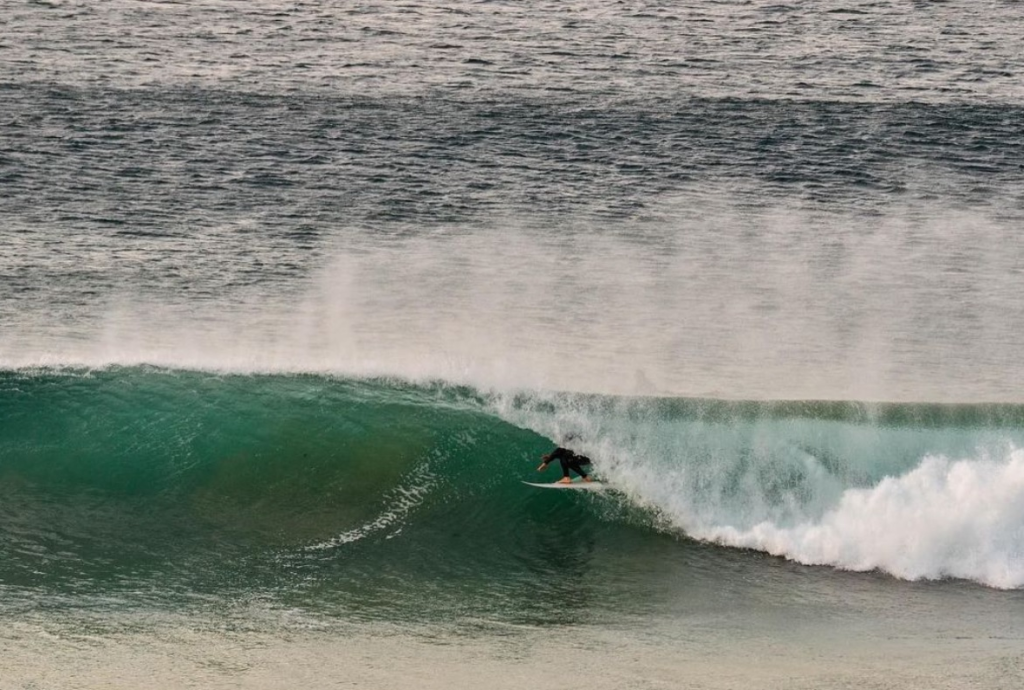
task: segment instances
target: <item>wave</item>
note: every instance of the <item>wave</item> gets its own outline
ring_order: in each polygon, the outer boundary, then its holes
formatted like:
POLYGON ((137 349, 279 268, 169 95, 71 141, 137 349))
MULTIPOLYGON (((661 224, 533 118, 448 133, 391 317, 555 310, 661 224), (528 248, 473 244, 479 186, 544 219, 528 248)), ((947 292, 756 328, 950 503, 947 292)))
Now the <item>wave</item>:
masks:
POLYGON ((879 570, 907 580, 961 578, 1000 588, 1024 587, 1024 405, 873 405, 851 402, 755 402, 483 390, 446 384, 288 374, 260 375, 116 367, 101 370, 11 370, 0 373, 0 514, 4 532, 0 571, 7 582, 30 582, 45 570, 50 579, 112 577, 126 568, 165 573, 167 568, 198 570, 216 558, 252 562, 253 549, 271 548, 325 559, 346 552, 346 568, 389 568, 404 558, 421 568, 466 568, 507 558, 521 564, 529 542, 523 528, 541 530, 554 518, 574 528, 583 510, 599 525, 629 524, 732 547, 759 550, 799 562, 851 570, 879 570), (594 459, 596 470, 618 490, 614 495, 547 504, 518 482, 533 475, 537 457, 570 431, 578 437, 573 446, 594 459), (391 540, 406 545, 383 560, 374 550, 391 540))

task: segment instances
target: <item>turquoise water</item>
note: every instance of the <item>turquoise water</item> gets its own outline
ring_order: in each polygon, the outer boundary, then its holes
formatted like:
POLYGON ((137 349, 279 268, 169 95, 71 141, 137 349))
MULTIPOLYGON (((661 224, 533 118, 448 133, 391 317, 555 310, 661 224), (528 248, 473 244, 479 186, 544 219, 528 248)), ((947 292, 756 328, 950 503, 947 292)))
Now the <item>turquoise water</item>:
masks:
POLYGON ((0 620, 0 687, 417 687, 662 688, 1019 687, 1024 543, 1024 405, 1021 360, 1024 191, 1019 5, 1011 2, 888 3, 644 2, 244 3, 0 2, 0 620), (568 432, 614 491, 583 495, 530 490, 540 456, 568 432))

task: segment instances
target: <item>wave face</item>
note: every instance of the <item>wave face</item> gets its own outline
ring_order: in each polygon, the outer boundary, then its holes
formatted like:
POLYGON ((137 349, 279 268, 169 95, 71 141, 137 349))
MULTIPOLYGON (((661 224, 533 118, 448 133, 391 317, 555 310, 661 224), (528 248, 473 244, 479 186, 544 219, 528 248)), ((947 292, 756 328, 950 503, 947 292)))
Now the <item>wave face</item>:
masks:
MULTIPOLYGON (((106 601, 189 601, 200 606, 206 597, 270 596, 290 604, 439 612, 469 602, 526 615, 579 595, 581 588, 611 607, 627 600, 639 577, 682 583, 699 571, 708 577, 743 553, 701 543, 738 547, 846 570, 879 570, 906 580, 960 578, 999 588, 1021 588, 1024 578, 1024 406, 748 402, 482 391, 467 387, 302 375, 231 375, 134 367, 86 371, 10 370, 0 375, 0 578, 8 607, 32 606, 42 595, 106 601), (518 480, 533 479, 538 456, 569 431, 617 492, 585 497, 528 490, 518 480)), ((755 578, 765 563, 744 560, 755 578)))

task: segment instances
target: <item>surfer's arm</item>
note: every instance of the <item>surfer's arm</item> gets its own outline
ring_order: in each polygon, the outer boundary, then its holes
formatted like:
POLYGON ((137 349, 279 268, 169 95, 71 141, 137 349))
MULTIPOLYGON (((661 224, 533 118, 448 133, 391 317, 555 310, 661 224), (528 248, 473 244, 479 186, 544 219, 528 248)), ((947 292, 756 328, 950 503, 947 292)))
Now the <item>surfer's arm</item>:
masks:
POLYGON ((542 463, 537 469, 538 471, 542 471, 546 469, 549 464, 554 460, 559 459, 560 455, 559 454, 560 448, 557 448, 556 450, 550 453, 546 454, 542 456, 542 463))

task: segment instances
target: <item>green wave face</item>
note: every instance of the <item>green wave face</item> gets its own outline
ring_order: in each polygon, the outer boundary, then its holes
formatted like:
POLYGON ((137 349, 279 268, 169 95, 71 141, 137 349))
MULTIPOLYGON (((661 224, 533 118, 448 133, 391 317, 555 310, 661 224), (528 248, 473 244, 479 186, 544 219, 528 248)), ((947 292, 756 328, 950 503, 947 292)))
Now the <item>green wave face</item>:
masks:
POLYGON ((30 606, 39 595, 160 603, 251 596, 269 592, 286 602, 324 608, 396 607, 431 583, 467 581, 479 590, 481 573, 530 586, 545 562, 531 559, 531 539, 549 537, 545 521, 577 520, 579 504, 551 501, 527 492, 519 481, 552 446, 545 438, 499 419, 473 390, 437 386, 415 387, 396 382, 360 382, 308 376, 232 376, 137 369, 113 369, 83 373, 5 373, 0 381, 0 577, 9 606, 30 606))
POLYGON ((260 376, 117 368, 90 372, 17 371, 0 374, 0 607, 31 607, 50 600, 182 607, 255 597, 327 613, 406 616, 501 613, 513 619, 549 616, 553 606, 565 617, 646 605, 634 593, 717 586, 716 567, 766 568, 763 558, 710 543, 772 553, 792 560, 856 570, 880 569, 907 579, 961 577, 1004 588, 1024 584, 1019 528, 1024 462, 1024 408, 1017 406, 864 405, 851 403, 761 403, 484 392, 457 387, 291 375, 260 376), (617 491, 597 495, 532 490, 519 480, 536 480, 538 457, 569 431, 578 436, 571 446, 593 457, 596 469, 617 491), (949 502, 953 491, 964 515, 946 527, 912 518, 949 502))
POLYGON ((423 470, 438 457, 454 458, 489 435, 509 430, 458 398, 458 392, 393 387, 301 377, 249 377, 120 370, 77 376, 8 377, 4 384, 2 440, 8 481, 65 499, 91 497, 102 502, 146 505, 148 511, 178 510, 208 528, 223 528, 256 540, 289 544, 328 537, 366 517, 374 496, 399 485, 403 477, 423 470))

